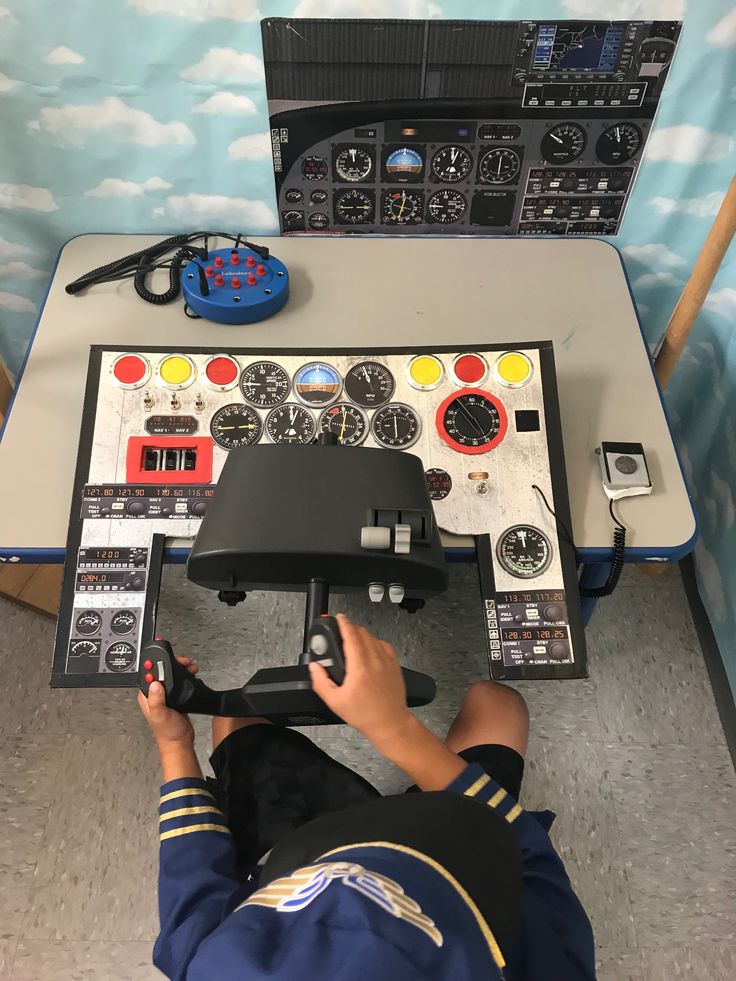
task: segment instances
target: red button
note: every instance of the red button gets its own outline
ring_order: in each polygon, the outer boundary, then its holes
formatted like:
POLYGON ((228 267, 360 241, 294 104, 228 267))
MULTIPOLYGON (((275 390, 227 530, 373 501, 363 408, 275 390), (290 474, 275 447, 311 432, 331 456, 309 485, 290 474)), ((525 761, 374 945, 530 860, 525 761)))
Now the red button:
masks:
POLYGON ((219 273, 215 278, 214 282, 216 286, 223 286, 225 281, 223 276, 219 273))
POLYGON ((224 266, 224 262, 223 257, 219 255, 215 257, 214 264, 217 269, 221 268, 224 266))
POLYGON ((150 684, 150 683, 154 682, 155 678, 153 674, 149 672, 145 676, 145 681, 150 684))
POLYGON ((205 275, 209 278, 213 277, 214 275, 214 271, 212 266, 207 266, 205 269, 205 275))
POLYGON ((241 285, 241 280, 237 277, 233 277, 231 281, 231 285, 233 289, 239 289, 241 285))
POLYGON ((135 384, 143 379, 147 372, 147 364, 141 357, 134 355, 127 355, 118 359, 115 364, 113 369, 115 377, 121 384, 131 385, 135 384))
POLYGON ((153 663, 150 659, 146 659, 148 660, 145 660, 143 665, 144 669, 148 670, 152 669, 153 665, 153 663))
POLYGON ((162 636, 156 636, 155 639, 155 641, 160 642, 164 640, 165 638, 162 636))
POLYGON ((487 369, 485 362, 478 356, 473 354, 460 356, 454 365, 454 372, 459 381, 468 384, 474 384, 478 382, 485 376, 487 369))
POLYGON ((256 271, 259 276, 261 276, 265 275, 266 271, 265 267, 262 265, 258 265, 256 271))
POLYGON ((246 259, 246 265, 248 268, 252 268, 256 266, 256 261, 254 255, 248 255, 246 259))
POLYGON ((236 266, 240 264, 240 259, 239 255, 236 250, 231 253, 231 265, 236 266))
POLYGON ((250 273, 247 278, 247 281, 248 285, 256 285, 257 281, 256 276, 252 273, 250 273))
POLYGON ((207 365, 205 371, 208 380, 214 385, 222 386, 231 384, 237 377, 239 373, 239 367, 233 360, 227 357, 214 357, 207 365))

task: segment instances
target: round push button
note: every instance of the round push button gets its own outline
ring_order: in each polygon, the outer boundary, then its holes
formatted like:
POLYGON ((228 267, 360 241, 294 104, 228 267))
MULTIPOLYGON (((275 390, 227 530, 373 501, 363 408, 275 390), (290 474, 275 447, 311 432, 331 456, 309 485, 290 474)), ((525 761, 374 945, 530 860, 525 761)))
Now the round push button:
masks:
POLYGON ((112 366, 112 373, 119 386, 131 389, 140 387, 147 381, 150 375, 150 367, 147 361, 139 355, 122 355, 115 360, 112 366))
POLYGON ((162 360, 158 367, 158 373, 162 382, 170 388, 179 389, 186 387, 193 381, 195 374, 195 368, 193 362, 188 358, 181 355, 171 355, 162 360))
POLYGON ((499 357, 494 367, 494 375, 499 382, 508 388, 522 387, 530 381, 533 373, 533 365, 529 358, 521 352, 508 352, 499 357))
POLYGON ((433 355, 418 355, 411 359, 407 367, 407 378, 411 386, 419 390, 430 390, 436 388, 441 382, 444 376, 444 368, 441 361, 433 355))
POLYGON ((462 385, 467 385, 478 386, 485 380, 488 370, 488 366, 484 358, 476 354, 461 354, 456 357, 453 363, 453 374, 457 382, 462 385))
POLYGON ((205 367, 205 375, 208 381, 212 386, 222 390, 226 390, 233 387, 237 382, 240 372, 239 366, 235 360, 228 356, 224 355, 216 355, 209 359, 205 367))

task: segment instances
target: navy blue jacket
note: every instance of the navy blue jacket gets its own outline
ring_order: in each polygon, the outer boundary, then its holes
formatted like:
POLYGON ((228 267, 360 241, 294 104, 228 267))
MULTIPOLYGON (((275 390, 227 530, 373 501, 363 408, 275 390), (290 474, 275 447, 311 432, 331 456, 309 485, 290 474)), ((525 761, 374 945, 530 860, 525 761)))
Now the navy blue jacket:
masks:
POLYGON ((185 778, 166 783, 161 790, 159 904, 161 930, 154 949, 154 963, 171 979, 195 981, 254 981, 265 977, 274 981, 420 981, 473 981, 509 978, 519 981, 592 981, 595 977, 593 939, 590 924, 547 833, 555 816, 550 812, 526 812, 476 764, 470 765, 446 790, 472 796, 503 814, 518 833, 523 859, 520 939, 515 949, 501 952, 489 927, 462 886, 430 857, 389 842, 361 842, 322 856, 318 861, 258 890, 257 870, 243 883, 229 830, 203 780, 185 778))

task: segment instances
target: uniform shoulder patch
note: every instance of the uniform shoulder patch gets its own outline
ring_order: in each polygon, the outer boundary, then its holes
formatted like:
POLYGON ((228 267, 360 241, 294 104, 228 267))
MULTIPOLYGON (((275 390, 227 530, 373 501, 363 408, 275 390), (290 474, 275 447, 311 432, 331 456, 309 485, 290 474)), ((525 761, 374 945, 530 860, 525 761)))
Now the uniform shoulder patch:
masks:
POLYGON ((400 884, 385 876, 367 869, 355 863, 334 862, 304 866, 290 875, 275 880, 252 895, 236 909, 251 905, 264 906, 282 913, 296 912, 305 909, 323 892, 335 882, 355 890, 390 914, 418 928, 439 947, 443 947, 443 936, 432 919, 424 913, 418 903, 406 894, 400 884))

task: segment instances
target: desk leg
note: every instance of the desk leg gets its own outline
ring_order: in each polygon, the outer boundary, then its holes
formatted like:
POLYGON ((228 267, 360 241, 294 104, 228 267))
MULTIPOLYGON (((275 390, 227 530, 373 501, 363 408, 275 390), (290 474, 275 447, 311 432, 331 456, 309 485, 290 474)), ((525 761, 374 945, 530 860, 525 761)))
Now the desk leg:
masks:
MULTIPOLYGON (((611 568, 611 563, 584 563, 581 567, 579 575, 579 585, 583 588, 597 588, 605 583, 611 568)), ((598 601, 596 598, 581 597, 582 623, 587 628, 598 601)))

